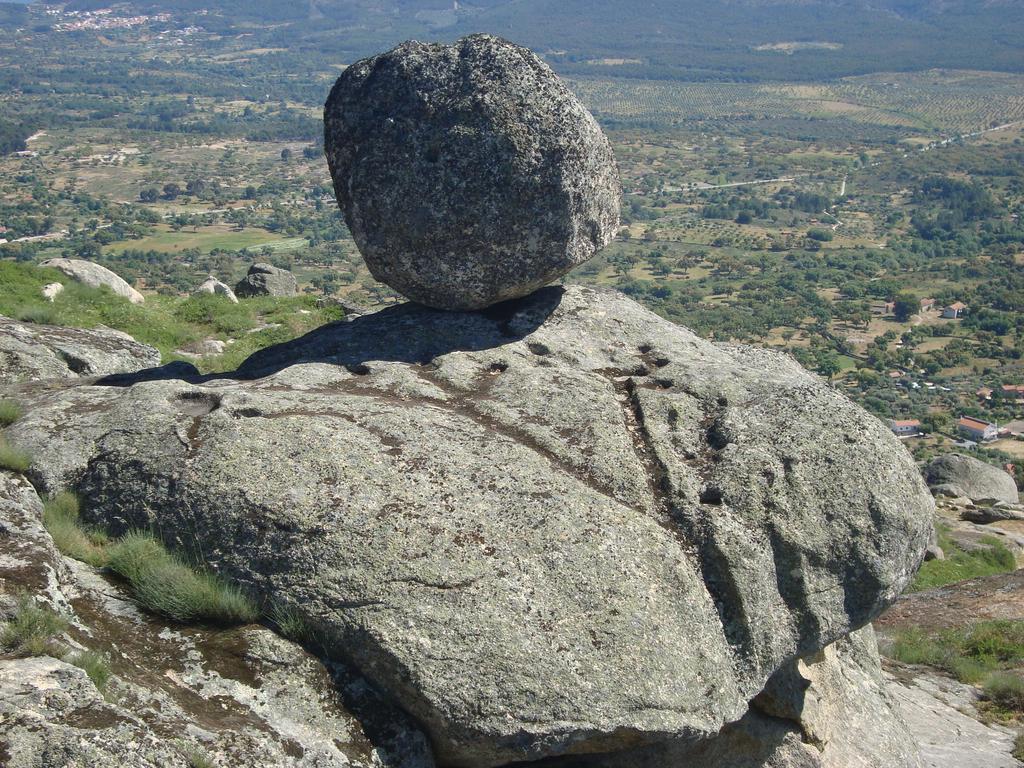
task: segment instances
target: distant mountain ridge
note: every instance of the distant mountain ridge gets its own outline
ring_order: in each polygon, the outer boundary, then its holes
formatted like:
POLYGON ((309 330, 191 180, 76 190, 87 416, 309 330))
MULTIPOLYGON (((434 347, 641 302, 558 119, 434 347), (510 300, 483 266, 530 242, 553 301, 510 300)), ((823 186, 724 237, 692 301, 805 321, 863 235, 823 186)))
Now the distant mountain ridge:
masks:
MULTIPOLYGON (((352 55, 365 55, 410 37, 447 40, 471 32, 492 32, 543 52, 561 72, 678 79, 805 79, 860 74, 876 71, 945 68, 1024 71, 1024 0, 726 0, 717 3, 706 0, 367 0, 304 0, 290 4, 269 0, 142 0, 125 4, 136 8, 187 13, 208 10, 231 21, 289 23, 289 33, 321 48, 352 46, 352 55), (352 42, 350 30, 358 30, 358 42, 352 42)), ((110 7, 104 0, 72 0, 69 9, 110 7)))

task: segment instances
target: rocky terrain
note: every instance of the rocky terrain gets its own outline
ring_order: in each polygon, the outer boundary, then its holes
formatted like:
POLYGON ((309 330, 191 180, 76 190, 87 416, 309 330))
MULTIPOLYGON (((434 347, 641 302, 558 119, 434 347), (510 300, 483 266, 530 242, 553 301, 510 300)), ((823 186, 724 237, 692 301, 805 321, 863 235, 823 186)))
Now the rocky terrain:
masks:
MULTIPOLYGON (((592 119, 533 55, 495 38, 473 37, 451 47, 410 44, 344 72, 328 103, 328 152, 340 201, 374 271, 421 301, 347 318, 255 354, 230 374, 202 376, 189 364, 166 365, 107 332, 30 332, 4 325, 12 367, 0 400, 0 620, 0 757, 10 766, 365 766, 479 768, 528 765, 582 768, 953 768, 966 755, 1008 756, 1012 739, 994 728, 991 749, 936 750, 931 729, 957 722, 913 675, 886 677, 871 623, 898 600, 926 557, 945 558, 935 539, 935 504, 917 466, 888 428, 787 356, 751 347, 708 342, 616 293, 577 287, 539 287, 601 247, 617 223, 619 183, 606 143, 592 119), (443 192, 428 211, 407 204, 440 177, 443 192), (387 175, 396 156, 408 158, 409 180, 387 175), (381 103, 379 78, 400 99, 381 103), (412 217, 393 216, 399 198, 412 217), (907 722, 925 734, 925 751, 907 722)), ((1012 524, 1016 500, 949 497, 961 526, 981 525, 968 513, 989 509, 985 524, 1012 524)), ((235 294, 294 292, 294 277, 258 263, 235 294)), ((970 477, 942 477, 950 488, 971 489, 970 477)), ((232 297, 214 281, 205 288, 226 303, 232 297)))
POLYGON ((259 597, 298 612, 336 656, 423 728, 439 764, 483 766, 583 754, 592 765, 670 765, 691 753, 707 765, 767 764, 842 765, 854 755, 865 765, 918 765, 912 742, 886 695, 869 628, 846 638, 881 612, 908 583, 928 542, 933 504, 914 466, 885 428, 783 355, 705 342, 615 294, 556 287, 488 313, 454 315, 407 305, 322 328, 301 340, 256 355, 232 377, 132 381, 130 376, 63 387, 21 385, 17 396, 26 413, 6 430, 7 439, 34 456, 27 476, 44 495, 72 489, 82 497, 88 519, 117 534, 131 528, 151 528, 176 549, 201 552, 204 563, 259 597), (855 687, 826 681, 860 679, 855 687))
POLYGON ((12 384, 27 380, 72 378, 110 374, 160 365, 160 353, 152 347, 139 343, 126 334, 109 328, 83 329, 24 323, 0 316, 0 384, 12 384))

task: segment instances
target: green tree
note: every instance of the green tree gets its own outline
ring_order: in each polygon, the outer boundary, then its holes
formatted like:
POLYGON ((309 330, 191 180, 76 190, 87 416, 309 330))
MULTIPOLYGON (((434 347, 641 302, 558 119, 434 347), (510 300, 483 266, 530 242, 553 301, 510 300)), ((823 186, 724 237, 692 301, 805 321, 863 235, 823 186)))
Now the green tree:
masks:
POLYGON ((897 320, 904 322, 908 320, 914 314, 920 310, 920 303, 917 297, 909 293, 904 292, 897 295, 894 301, 894 314, 897 320))
POLYGON ((816 367, 818 372, 830 380, 841 370, 841 366, 838 356, 834 351, 828 350, 817 356, 816 367))

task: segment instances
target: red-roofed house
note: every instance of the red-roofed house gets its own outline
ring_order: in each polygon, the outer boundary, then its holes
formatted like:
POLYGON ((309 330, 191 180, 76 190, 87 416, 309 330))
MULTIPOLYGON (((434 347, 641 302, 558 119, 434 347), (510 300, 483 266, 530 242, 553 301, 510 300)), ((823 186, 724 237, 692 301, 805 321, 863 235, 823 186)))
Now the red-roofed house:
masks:
POLYGON ((1019 402, 1024 400, 1024 385, 1015 384, 1017 385, 1003 385, 997 390, 994 393, 997 397, 1007 399, 1013 399, 1019 402))
POLYGON ((920 306, 922 313, 933 309, 935 305, 935 299, 929 298, 925 298, 920 300, 920 306))
POLYGON ((915 419, 913 420, 890 420, 890 427, 893 433, 898 437, 908 437, 915 436, 921 433, 921 422, 915 419))
POLYGON ((998 438, 998 425, 968 416, 963 416, 958 420, 957 425, 960 432, 969 439, 981 442, 994 440, 998 438))
POLYGON ((963 317, 967 312, 968 306, 962 302, 958 301, 944 308, 942 312, 942 317, 948 319, 958 319, 963 317))

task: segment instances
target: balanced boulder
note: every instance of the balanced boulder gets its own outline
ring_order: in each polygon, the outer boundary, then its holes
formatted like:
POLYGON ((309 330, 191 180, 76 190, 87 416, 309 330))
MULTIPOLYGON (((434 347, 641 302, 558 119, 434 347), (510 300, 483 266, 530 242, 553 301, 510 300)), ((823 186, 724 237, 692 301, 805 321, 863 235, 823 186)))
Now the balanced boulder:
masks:
POLYGON ((349 66, 336 83, 325 106, 325 147, 337 197, 352 234, 373 276, 415 301, 440 309, 475 309, 527 294, 563 275, 610 242, 618 229, 621 189, 612 149, 593 117, 544 62, 528 50, 490 35, 473 35, 448 46, 407 42, 388 52, 349 66))
POLYGON ((932 460, 925 469, 925 479, 934 492, 953 496, 966 497, 976 501, 984 499, 992 499, 1014 504, 1019 501, 1017 487, 1012 477, 1004 471, 977 459, 959 454, 945 454, 932 460))
POLYGON ((428 730, 441 765, 479 768, 561 755, 607 753, 670 741, 711 745, 725 726, 751 715, 750 703, 781 668, 818 653, 878 616, 910 582, 930 539, 934 503, 909 455, 884 425, 783 354, 703 340, 618 294, 554 286, 486 313, 449 313, 408 304, 323 327, 293 342, 259 352, 234 374, 200 383, 164 379, 124 388, 80 387, 36 393, 6 437, 33 455, 32 480, 44 493, 67 489, 80 493, 87 518, 117 533, 135 528, 158 531, 176 549, 201 551, 212 569, 299 615, 331 653, 344 656, 428 730))
POLYGON ((247 274, 235 287, 235 296, 242 298, 261 296, 290 297, 297 294, 297 282, 294 276, 290 271, 276 267, 266 263, 256 263, 251 266, 247 274))
POLYGON ((58 270, 78 282, 93 288, 107 287, 115 294, 127 299, 134 304, 142 304, 145 300, 144 296, 127 283, 124 279, 105 267, 86 260, 59 258, 54 258, 41 263, 40 266, 53 268, 58 270))

